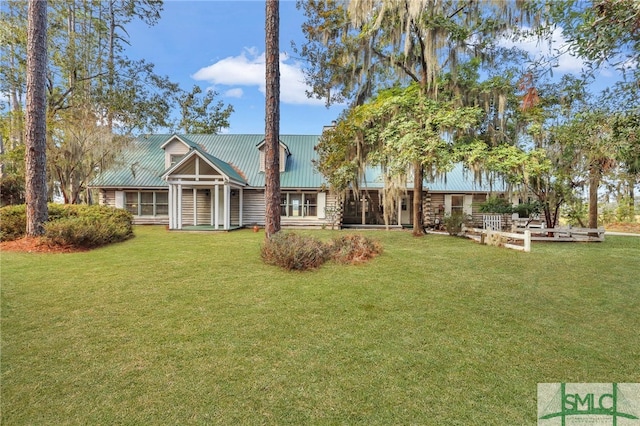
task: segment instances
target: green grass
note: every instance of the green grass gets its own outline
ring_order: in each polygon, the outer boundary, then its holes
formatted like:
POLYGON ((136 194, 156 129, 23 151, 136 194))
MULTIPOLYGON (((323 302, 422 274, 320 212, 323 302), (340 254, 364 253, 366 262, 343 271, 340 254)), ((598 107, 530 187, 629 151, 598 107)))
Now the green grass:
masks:
MULTIPOLYGON (((138 227, 135 239, 89 252, 57 255, 1 253, 2 381, 1 424, 344 424, 523 425, 536 423, 536 384, 542 382, 640 382, 640 237, 608 237, 604 243, 534 244, 532 254, 479 245, 466 240, 443 236, 415 238, 406 232, 366 232, 383 243, 385 253, 367 264, 347 267, 328 263, 315 272, 288 272, 261 263, 259 253, 263 234, 248 231, 208 234, 169 233, 158 227, 138 227)), ((331 231, 316 231, 314 235, 330 239, 331 231)))

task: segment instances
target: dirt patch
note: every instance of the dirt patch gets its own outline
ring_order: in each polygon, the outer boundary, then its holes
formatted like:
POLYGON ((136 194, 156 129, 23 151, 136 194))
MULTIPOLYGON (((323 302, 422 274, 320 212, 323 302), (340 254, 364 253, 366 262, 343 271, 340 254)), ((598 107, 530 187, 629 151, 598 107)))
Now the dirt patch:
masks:
POLYGON ((68 246, 53 245, 38 237, 25 237, 12 241, 0 242, 0 251, 22 252, 27 253, 70 253, 88 251, 88 249, 68 246))
POLYGON ((640 223, 634 223, 616 222, 609 224, 605 225, 605 229, 608 231, 620 232, 633 233, 640 233, 640 223))

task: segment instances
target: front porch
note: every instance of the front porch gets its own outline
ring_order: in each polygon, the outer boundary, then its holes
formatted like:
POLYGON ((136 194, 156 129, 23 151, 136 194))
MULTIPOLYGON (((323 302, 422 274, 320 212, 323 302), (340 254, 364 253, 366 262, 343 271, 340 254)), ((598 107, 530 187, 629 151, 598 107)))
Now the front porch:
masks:
POLYGON ((226 183, 209 186, 211 182, 203 182, 195 187, 192 182, 188 185, 169 182, 169 228, 178 230, 190 227, 206 227, 210 230, 228 230, 243 227, 243 188, 232 188, 230 184, 226 183))
POLYGON ((193 147, 180 161, 167 170, 163 176, 169 186, 168 197, 169 229, 176 230, 182 230, 189 227, 194 227, 202 231, 204 226, 211 230, 229 230, 243 226, 243 215, 244 189, 246 182, 232 166, 193 147))

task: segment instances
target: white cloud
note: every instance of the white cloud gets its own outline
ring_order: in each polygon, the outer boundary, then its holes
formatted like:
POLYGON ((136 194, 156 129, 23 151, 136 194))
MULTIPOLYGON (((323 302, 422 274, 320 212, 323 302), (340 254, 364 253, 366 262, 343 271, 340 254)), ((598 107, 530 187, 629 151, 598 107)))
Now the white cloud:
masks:
POLYGON ((242 98, 244 92, 242 88, 232 88, 234 89, 227 90, 224 94, 225 97, 236 98, 242 98))
POLYGON ((540 41, 537 37, 533 36, 527 39, 517 41, 503 40, 500 44, 506 47, 517 47, 527 52, 535 60, 550 60, 557 65, 554 69, 558 72, 563 73, 579 73, 584 68, 585 64, 581 58, 573 55, 569 52, 567 43, 562 33, 562 28, 556 28, 553 32, 548 40, 540 41))
MULTIPOLYGON (((265 94, 265 53, 259 54, 256 48, 246 48, 240 55, 224 58, 207 67, 202 68, 192 75, 195 80, 206 81, 216 86, 222 85, 231 86, 256 86, 261 93, 265 94)), ((300 63, 291 60, 284 51, 280 56, 280 72, 281 76, 280 87, 280 98, 282 103, 289 104, 324 105, 324 101, 307 97, 305 91, 310 89, 304 82, 304 76, 300 63)), ((238 88, 230 89, 227 93, 237 94, 238 88)))

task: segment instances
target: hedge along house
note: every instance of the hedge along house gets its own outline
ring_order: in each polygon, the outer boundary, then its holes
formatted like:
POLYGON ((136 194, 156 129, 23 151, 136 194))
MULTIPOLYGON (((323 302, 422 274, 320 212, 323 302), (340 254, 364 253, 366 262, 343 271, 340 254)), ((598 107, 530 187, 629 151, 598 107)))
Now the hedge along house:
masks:
MULTIPOLYGON (((264 135, 145 135, 136 139, 122 152, 119 162, 95 178, 90 187, 99 190, 99 203, 126 209, 132 213, 136 224, 165 224, 171 229, 227 230, 254 225, 265 225, 265 201, 264 196, 265 174, 264 135)), ((337 226, 384 226, 382 195, 384 189, 379 171, 371 169, 360 186, 361 190, 357 195, 351 192, 343 197, 328 190, 326 181, 312 164, 317 158, 316 148, 320 135, 280 135, 281 223, 283 227, 301 227, 330 225, 335 220, 333 214, 340 206, 341 214, 337 220, 337 226)), ((478 205, 486 200, 488 194, 504 192, 503 185, 493 186, 474 182, 471 172, 466 174, 461 166, 456 166, 445 178, 424 182, 425 193, 423 209, 425 224, 431 226, 441 223, 444 215, 459 212, 472 215, 477 223, 482 221, 478 205)), ((409 188, 394 209, 390 225, 396 227, 411 226, 413 192, 409 181, 409 188)))
MULTIPOLYGON (((200 229, 227 230, 250 225, 264 225, 265 215, 264 187, 265 183, 264 135, 176 135, 154 135, 139 137, 125 150, 117 164, 101 173, 90 186, 100 191, 99 203, 130 210, 136 224, 167 224, 170 229, 200 229)), ((326 190, 324 178, 314 169, 312 161, 317 157, 314 149, 318 139, 318 135, 280 135, 281 226, 320 226, 326 222, 325 211, 328 206, 335 206, 339 201, 326 190)))

